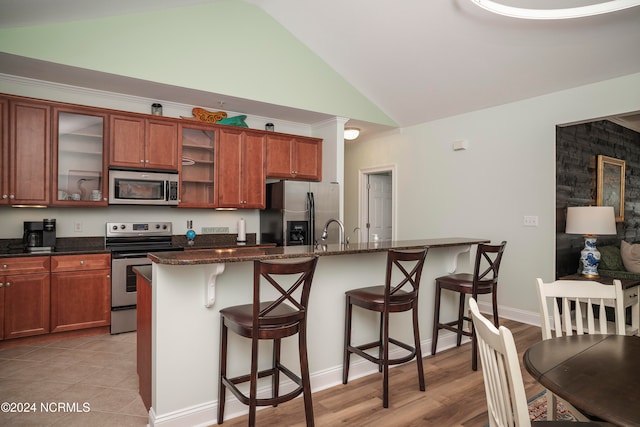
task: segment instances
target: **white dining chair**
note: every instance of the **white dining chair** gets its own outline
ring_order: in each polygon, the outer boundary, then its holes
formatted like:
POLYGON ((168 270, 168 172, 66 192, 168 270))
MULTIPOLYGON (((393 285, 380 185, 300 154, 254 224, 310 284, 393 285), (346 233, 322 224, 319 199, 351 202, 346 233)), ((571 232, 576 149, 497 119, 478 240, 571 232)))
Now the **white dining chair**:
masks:
MULTIPOLYGON (((537 277, 537 286, 541 320, 542 340, 550 339, 554 337, 588 334, 625 334, 624 300, 622 286, 619 280, 613 280, 613 286, 589 280, 562 280, 546 283, 537 277), (615 319, 608 320, 605 305, 613 307, 615 319), (597 319, 594 313, 598 313, 597 319)), ((554 394, 547 390, 547 414, 549 420, 555 419, 557 411, 550 408, 556 408, 558 398, 554 394)), ((584 420, 589 419, 566 401, 562 403, 579 419, 584 420)))
POLYGON ((537 426, 543 424, 548 427, 559 426, 601 426, 601 424, 592 422, 552 421, 530 421, 528 406, 518 355, 513 336, 510 330, 502 325, 498 329, 486 318, 480 313, 475 299, 470 298, 469 303, 473 324, 475 329, 484 381, 490 427, 524 427, 537 426))

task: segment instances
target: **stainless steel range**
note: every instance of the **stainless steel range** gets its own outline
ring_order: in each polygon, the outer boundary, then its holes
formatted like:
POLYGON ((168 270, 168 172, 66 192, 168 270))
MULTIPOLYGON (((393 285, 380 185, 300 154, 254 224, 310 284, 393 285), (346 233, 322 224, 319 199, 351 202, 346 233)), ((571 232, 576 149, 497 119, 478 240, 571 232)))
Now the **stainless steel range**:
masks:
POLYGON ((145 265, 151 265, 151 261, 147 258, 147 252, 174 251, 184 249, 172 245, 172 222, 125 222, 121 223, 106 223, 105 247, 111 250, 112 260, 111 321, 111 333, 114 334, 136 330, 136 300, 137 296, 136 281, 136 276, 132 269, 136 266, 145 265))

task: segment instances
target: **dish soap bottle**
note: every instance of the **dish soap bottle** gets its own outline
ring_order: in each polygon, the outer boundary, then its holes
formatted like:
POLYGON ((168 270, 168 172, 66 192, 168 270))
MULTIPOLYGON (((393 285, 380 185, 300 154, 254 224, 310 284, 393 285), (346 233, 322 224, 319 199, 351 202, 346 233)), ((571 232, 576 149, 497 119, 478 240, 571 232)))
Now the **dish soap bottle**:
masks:
POLYGON ((188 240, 188 246, 190 246, 190 247, 194 245, 194 240, 196 236, 196 232, 192 229, 193 227, 193 221, 188 219, 187 223, 187 227, 188 229, 186 233, 186 236, 188 240))

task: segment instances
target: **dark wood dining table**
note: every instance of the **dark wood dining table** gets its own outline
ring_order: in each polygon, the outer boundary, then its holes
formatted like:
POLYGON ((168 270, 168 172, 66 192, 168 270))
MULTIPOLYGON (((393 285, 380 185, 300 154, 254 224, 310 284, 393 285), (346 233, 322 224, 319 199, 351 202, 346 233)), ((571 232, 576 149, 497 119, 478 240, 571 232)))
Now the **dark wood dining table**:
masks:
POLYGON ((544 340, 533 345, 524 352, 523 359, 525 368, 538 382, 585 414, 621 426, 640 426, 640 336, 606 335, 572 335, 544 340))

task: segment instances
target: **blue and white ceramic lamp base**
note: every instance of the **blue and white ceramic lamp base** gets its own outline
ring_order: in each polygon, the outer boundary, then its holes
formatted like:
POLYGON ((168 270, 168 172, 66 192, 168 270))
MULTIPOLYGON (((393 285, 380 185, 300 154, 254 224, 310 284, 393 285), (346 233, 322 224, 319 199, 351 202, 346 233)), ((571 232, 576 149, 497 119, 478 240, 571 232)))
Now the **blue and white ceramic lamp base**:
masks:
POLYGON ((580 259, 583 266, 582 275, 586 277, 591 278, 599 277, 598 271, 597 269, 600 262, 601 257, 600 253, 596 247, 596 237, 585 237, 585 246, 582 250, 580 259))

